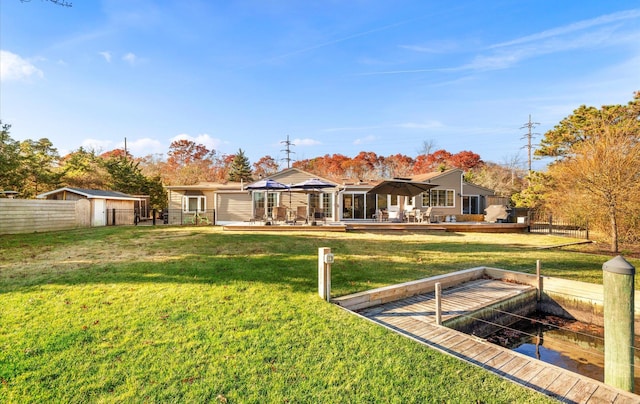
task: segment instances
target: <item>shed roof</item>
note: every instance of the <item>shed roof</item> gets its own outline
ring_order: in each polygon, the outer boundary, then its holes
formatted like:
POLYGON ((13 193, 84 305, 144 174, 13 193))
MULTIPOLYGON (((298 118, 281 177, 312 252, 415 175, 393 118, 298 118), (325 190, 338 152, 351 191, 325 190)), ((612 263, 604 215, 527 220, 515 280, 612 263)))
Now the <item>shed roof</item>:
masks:
POLYGON ((141 199, 131 195, 116 191, 106 190, 100 190, 86 189, 70 187, 64 187, 58 189, 37 195, 36 198, 40 199, 45 198, 50 195, 56 194, 64 191, 74 193, 85 197, 89 199, 100 199, 123 200, 127 200, 136 201, 141 199))

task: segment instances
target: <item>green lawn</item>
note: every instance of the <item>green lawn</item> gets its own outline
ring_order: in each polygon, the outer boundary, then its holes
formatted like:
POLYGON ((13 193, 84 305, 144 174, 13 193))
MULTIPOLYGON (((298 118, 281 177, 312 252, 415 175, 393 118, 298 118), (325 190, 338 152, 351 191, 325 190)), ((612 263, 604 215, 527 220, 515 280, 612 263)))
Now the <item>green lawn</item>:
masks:
POLYGON ((317 248, 330 246, 337 259, 332 268, 333 296, 482 265, 532 272, 537 258, 543 262, 543 274, 591 282, 601 282, 601 267, 610 257, 557 250, 537 250, 539 246, 565 243, 567 239, 528 235, 435 234, 297 233, 229 233, 215 227, 121 227, 26 235, 0 236, 0 402, 279 402, 488 402, 548 402, 546 397, 519 387, 478 368, 432 350, 354 316, 320 299, 317 294, 317 248))

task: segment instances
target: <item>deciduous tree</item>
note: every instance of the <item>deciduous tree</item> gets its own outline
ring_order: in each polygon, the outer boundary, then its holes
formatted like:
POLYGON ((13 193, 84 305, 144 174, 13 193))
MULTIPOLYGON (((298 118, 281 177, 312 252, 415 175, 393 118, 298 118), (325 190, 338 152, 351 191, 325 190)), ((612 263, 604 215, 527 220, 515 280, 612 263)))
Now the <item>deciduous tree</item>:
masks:
MULTIPOLYGON (((557 157, 557 161, 549 166, 549 174, 552 179, 552 187, 546 198, 557 206, 572 207, 574 212, 588 211, 596 221, 608 222, 608 232, 611 252, 617 252, 622 223, 628 223, 627 216, 637 217, 640 213, 640 92, 636 92, 634 100, 625 105, 610 105, 599 108, 581 106, 552 130, 546 133, 537 154, 557 157)), ((637 228, 633 232, 625 228, 623 234, 637 234, 637 228)))
POLYGON ((260 158, 257 162, 253 164, 254 171, 254 177, 259 178, 265 178, 279 171, 279 165, 275 159, 268 155, 260 158))

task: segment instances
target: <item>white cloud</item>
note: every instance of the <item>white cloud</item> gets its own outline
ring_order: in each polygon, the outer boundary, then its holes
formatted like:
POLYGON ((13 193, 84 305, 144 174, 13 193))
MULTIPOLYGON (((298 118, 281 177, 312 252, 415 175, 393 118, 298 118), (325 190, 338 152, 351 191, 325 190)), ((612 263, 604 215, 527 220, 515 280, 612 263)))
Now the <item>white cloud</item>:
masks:
POLYGON ((170 139, 170 143, 177 140, 189 140, 194 142, 198 144, 202 144, 210 150, 219 151, 219 146, 224 143, 221 139, 216 138, 212 138, 209 134, 201 134, 195 137, 191 136, 187 134, 180 134, 170 139))
POLYGON ((121 57, 123 58, 121 59, 132 65, 134 65, 137 63, 138 59, 136 55, 130 52, 121 57))
MULTIPOLYGON (((135 156, 145 156, 151 154, 160 153, 164 153, 166 150, 164 145, 159 141, 155 139, 147 138, 144 138, 127 142, 127 148, 128 152, 135 156)), ((117 145, 117 148, 124 148, 124 142, 122 142, 117 145)))
POLYGON ((112 59, 112 54, 108 51, 103 51, 98 53, 105 59, 107 63, 110 63, 112 59))
POLYGON ((107 140, 101 140, 88 138, 90 139, 84 139, 81 145, 84 149, 88 150, 92 150, 96 152, 96 153, 100 153, 105 152, 110 150, 114 142, 107 140))
POLYGON ((640 18, 640 10, 628 10, 611 14, 601 16, 593 19, 580 21, 579 22, 555 28, 505 42, 496 44, 490 47, 494 48, 517 45, 530 42, 536 42, 544 39, 551 38, 587 29, 592 27, 611 24, 617 22, 632 19, 636 19, 640 18))
POLYGON ((40 78, 44 76, 42 71, 37 68, 27 60, 24 59, 18 55, 8 51, 0 50, 0 81, 20 80, 27 79, 33 76, 40 78))
POLYGON ((354 140, 353 144, 356 145, 369 144, 374 142, 378 139, 377 137, 373 135, 370 135, 363 138, 361 138, 354 140))
POLYGON ((303 139, 295 139, 291 142, 297 146, 314 146, 322 144, 320 143, 322 142, 312 139, 307 138, 303 139))

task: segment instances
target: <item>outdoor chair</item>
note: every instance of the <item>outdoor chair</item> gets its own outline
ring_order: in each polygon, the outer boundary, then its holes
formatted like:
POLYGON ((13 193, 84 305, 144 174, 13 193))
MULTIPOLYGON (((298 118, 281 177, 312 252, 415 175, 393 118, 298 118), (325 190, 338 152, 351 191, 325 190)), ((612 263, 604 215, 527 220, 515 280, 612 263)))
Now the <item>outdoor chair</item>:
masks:
POLYGON ((295 218, 294 223, 297 223, 299 221, 305 222, 306 223, 308 219, 307 214, 307 207, 305 206, 298 206, 296 209, 296 214, 295 218))
POLYGON ((265 212, 264 208, 255 208, 255 211, 253 216, 250 220, 251 223, 258 221, 260 222, 264 220, 265 218, 265 212))
POLYGON ((314 222, 321 221, 324 223, 322 224, 326 224, 326 218, 324 214, 324 210, 319 208, 314 210, 313 219, 314 222))
POLYGON ((287 216, 286 207, 278 206, 277 206, 272 209, 274 209, 273 216, 273 220, 276 222, 286 222, 287 218, 287 216))
POLYGON ((431 217, 432 209, 433 209, 430 205, 423 213, 422 211, 421 221, 424 222, 431 223, 431 217))

